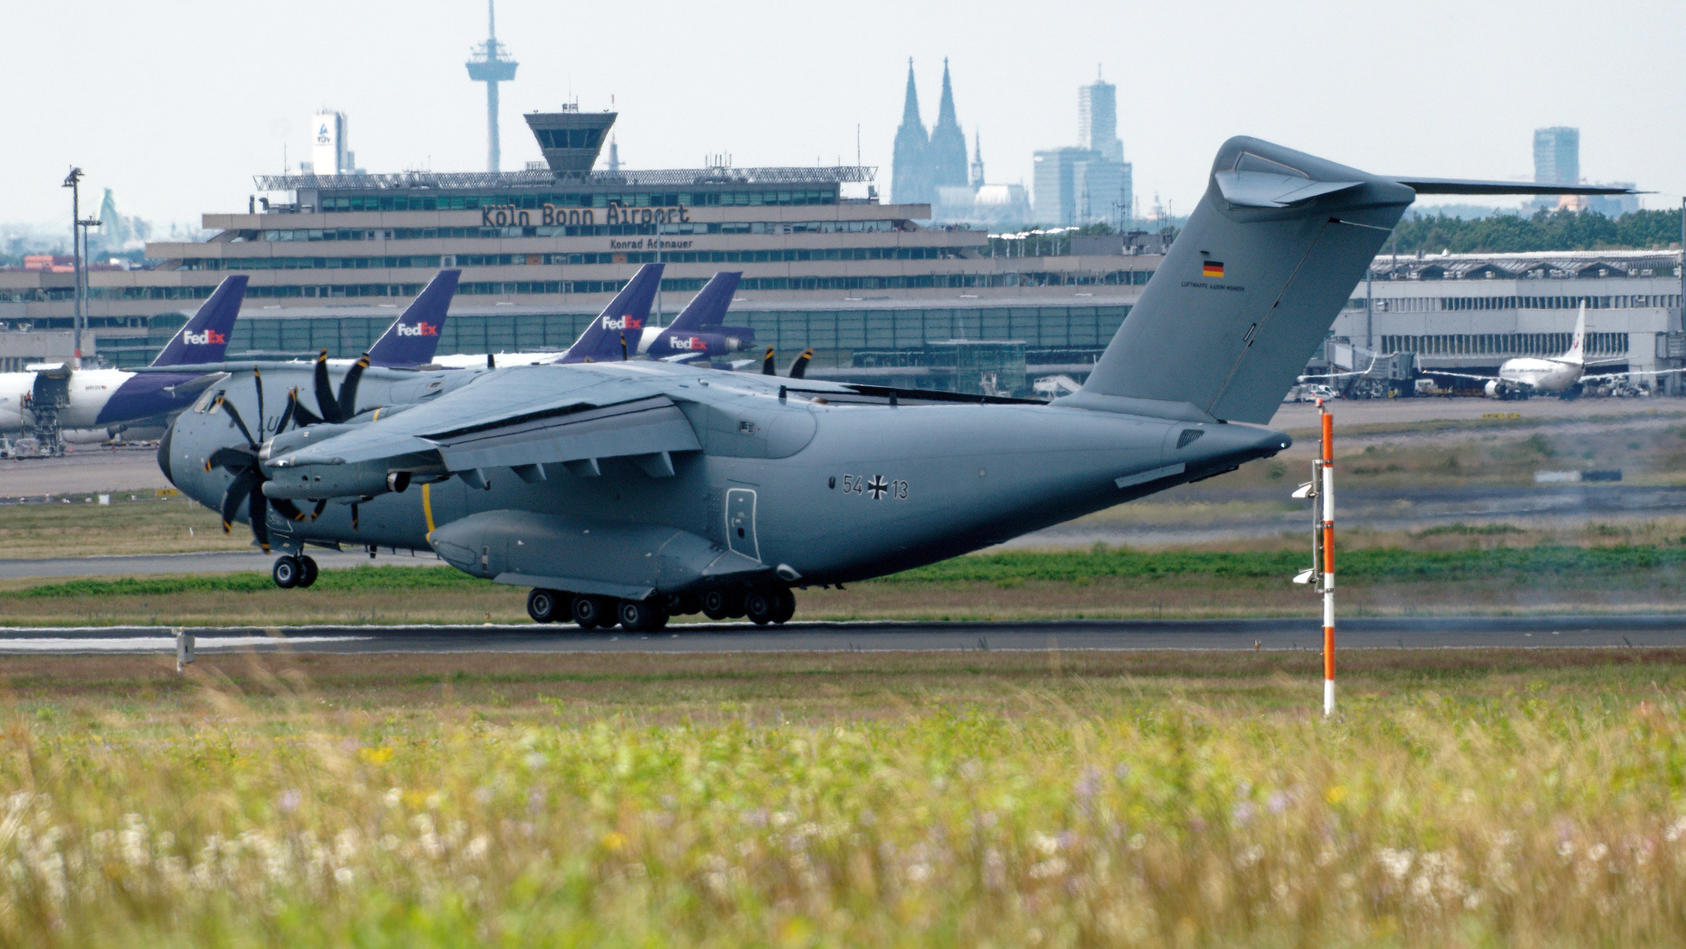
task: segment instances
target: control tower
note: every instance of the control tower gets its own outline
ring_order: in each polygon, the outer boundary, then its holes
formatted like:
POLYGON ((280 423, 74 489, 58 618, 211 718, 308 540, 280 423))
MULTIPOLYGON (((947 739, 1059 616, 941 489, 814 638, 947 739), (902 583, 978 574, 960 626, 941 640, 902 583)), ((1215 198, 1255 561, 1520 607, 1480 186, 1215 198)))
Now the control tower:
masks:
POLYGON ((489 35, 485 42, 472 49, 471 58, 465 65, 472 81, 485 82, 487 87, 488 129, 488 171, 496 173, 500 170, 500 159, 498 117, 498 82, 513 80, 519 63, 509 57, 507 49, 496 39, 494 0, 488 0, 489 35))

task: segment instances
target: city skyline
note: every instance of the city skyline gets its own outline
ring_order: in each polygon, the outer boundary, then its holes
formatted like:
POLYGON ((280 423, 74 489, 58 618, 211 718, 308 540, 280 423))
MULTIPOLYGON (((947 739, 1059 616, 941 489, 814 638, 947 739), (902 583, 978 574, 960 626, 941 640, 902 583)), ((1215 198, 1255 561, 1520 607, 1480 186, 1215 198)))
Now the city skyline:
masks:
MULTIPOLYGON (((1670 39, 1686 30, 1686 9, 1655 2, 1614 4, 1613 22, 1632 24, 1620 57, 1604 57, 1560 42, 1576 9, 1568 3, 1529 4, 1528 15, 1427 1, 1401 17, 1319 1, 1288 15, 1220 1, 1196 17, 1179 10, 1106 8, 1056 0, 1035 9, 980 0, 962 20, 945 7, 868 2, 840 21, 827 44, 789 28, 785 7, 751 2, 729 19, 668 2, 560 10, 531 0, 502 0, 498 34, 523 71, 502 90, 503 166, 512 170, 540 157, 519 116, 576 99, 584 110, 617 108, 619 153, 629 168, 695 167, 709 154, 728 153, 739 166, 855 162, 873 165, 881 196, 890 193, 891 151, 910 58, 931 87, 948 57, 967 137, 983 133, 992 182, 1032 184, 1032 152, 1074 142, 1072 91, 1102 75, 1117 88, 1118 130, 1134 166, 1139 215, 1193 208, 1215 148, 1231 134, 1252 134, 1378 172, 1526 180, 1532 176, 1532 130, 1561 124, 1581 129, 1581 170, 1591 180, 1636 180, 1648 207, 1677 207, 1686 182, 1686 128, 1646 117, 1673 115, 1686 97, 1682 83, 1655 83, 1650 70, 1672 55, 1670 39), (1470 98, 1469 108, 1426 108, 1450 92, 1470 98), (1644 87, 1645 113, 1613 107, 1644 87), (1457 80, 1424 73, 1427 52, 1457 80)), ((282 24, 270 9, 181 0, 166 10, 81 2, 58 8, 21 7, 8 18, 21 42, 0 71, 9 89, 14 146, 0 155, 10 188, 0 204, 0 222, 50 226, 70 212, 57 184, 73 162, 87 170, 85 189, 112 187, 124 211, 163 223, 244 208, 254 174, 279 172, 309 158, 311 116, 323 108, 342 111, 356 127, 357 164, 372 171, 473 171, 486 166, 485 89, 463 74, 463 56, 486 34, 486 5, 476 0, 371 0, 353 7, 299 0, 282 24), (65 51, 74 51, 83 74, 63 82, 65 51)))

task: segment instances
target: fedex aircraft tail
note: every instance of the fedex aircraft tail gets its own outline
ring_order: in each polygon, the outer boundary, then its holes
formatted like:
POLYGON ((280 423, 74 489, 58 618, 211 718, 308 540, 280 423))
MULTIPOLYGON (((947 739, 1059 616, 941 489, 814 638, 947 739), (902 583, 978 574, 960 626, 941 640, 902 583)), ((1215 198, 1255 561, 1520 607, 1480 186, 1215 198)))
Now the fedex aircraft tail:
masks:
POLYGON ((1586 304, 1584 299, 1580 305, 1570 347, 1560 359, 1573 364, 1584 365, 1585 361, 1585 352, 1584 341, 1586 321, 1586 304))
POLYGON ((666 329, 670 332, 692 332, 720 325, 732 301, 741 278, 742 272, 717 272, 681 312, 666 329))
POLYGON ((192 317, 165 346, 151 364, 155 367, 221 362, 225 355, 233 325, 238 315, 248 280, 247 275, 230 275, 223 280, 192 317))
POLYGON ((602 312, 556 362, 564 363, 619 360, 631 353, 635 353, 661 278, 664 264, 644 264, 602 312))
POLYGON ((368 351, 370 364, 376 366, 401 367, 424 365, 432 361, 440 341, 442 329, 461 274, 459 269, 446 269, 440 271, 375 342, 368 351))

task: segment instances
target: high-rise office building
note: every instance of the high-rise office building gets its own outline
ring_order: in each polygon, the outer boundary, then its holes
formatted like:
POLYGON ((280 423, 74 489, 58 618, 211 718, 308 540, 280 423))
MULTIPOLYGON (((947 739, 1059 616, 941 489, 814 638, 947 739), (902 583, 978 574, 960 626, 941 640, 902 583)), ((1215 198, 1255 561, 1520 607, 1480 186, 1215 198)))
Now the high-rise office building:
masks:
POLYGON ((1534 160, 1535 182, 1543 184, 1580 184, 1579 157, 1579 129, 1574 127, 1557 126, 1534 130, 1534 160))
POLYGON ((1097 77, 1095 83, 1079 87, 1078 145, 1100 153, 1102 157, 1117 162, 1123 162, 1123 144, 1117 134, 1116 86, 1097 77))
POLYGON ((1081 225, 1104 222, 1126 230, 1131 213, 1133 178, 1131 165, 1123 160, 1123 143, 1117 138, 1116 86, 1099 79, 1079 88, 1078 146, 1035 151, 1034 155, 1033 206, 1036 223, 1048 225, 1081 225))

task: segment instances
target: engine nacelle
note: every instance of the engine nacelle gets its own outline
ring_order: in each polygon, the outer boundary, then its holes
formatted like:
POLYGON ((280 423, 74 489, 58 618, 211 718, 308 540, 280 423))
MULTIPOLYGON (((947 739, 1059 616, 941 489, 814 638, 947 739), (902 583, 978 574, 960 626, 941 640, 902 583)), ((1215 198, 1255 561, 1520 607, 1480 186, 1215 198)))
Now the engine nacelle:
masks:
POLYGON ((1486 396, 1492 398, 1505 398, 1505 387, 1498 380, 1490 380, 1485 383, 1483 390, 1486 396))

